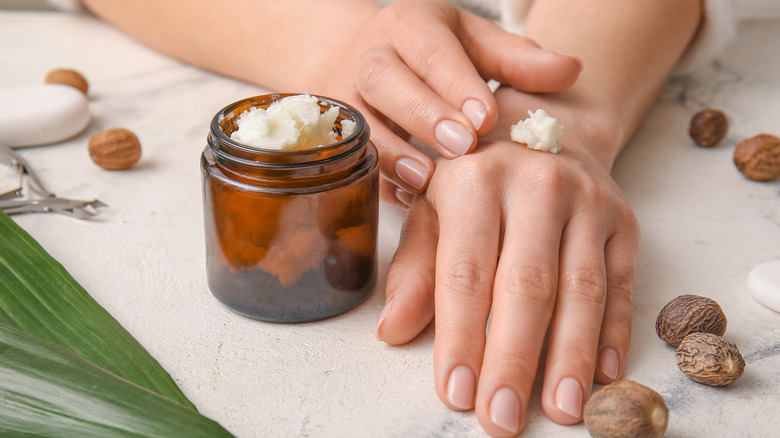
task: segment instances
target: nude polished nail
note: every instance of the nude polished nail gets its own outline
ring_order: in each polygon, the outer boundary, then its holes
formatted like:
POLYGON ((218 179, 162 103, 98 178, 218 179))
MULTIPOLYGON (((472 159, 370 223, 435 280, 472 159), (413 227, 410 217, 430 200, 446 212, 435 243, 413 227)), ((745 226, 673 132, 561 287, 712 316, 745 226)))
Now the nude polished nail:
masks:
POLYGON ((475 130, 479 130, 484 122, 486 115, 486 110, 482 103, 475 99, 468 99, 463 105, 461 110, 463 114, 467 116, 471 122, 475 130))
POLYGON ((450 373, 447 385, 447 397, 450 404, 457 409, 464 410, 470 410, 473 406, 476 380, 474 374, 470 368, 464 365, 458 365, 450 373))
POLYGON ((400 179, 410 186, 420 190, 425 186, 428 178, 428 171, 424 165, 413 159, 404 157, 396 161, 395 170, 400 179))
POLYGON ((581 386, 577 380, 571 377, 566 377, 560 381, 555 394, 555 404, 558 409, 567 414, 575 418, 579 418, 581 414, 583 393, 581 386))
POLYGON ((609 378, 613 380, 617 379, 619 370, 619 356, 617 352, 614 348, 609 347, 602 350, 601 355, 599 361, 599 366, 602 373, 609 378))
POLYGON ((392 299, 386 303, 379 315, 377 319, 375 330, 375 336, 378 340, 382 340, 379 334, 379 330, 382 324, 390 312, 392 308, 392 304, 393 300, 392 299))
POLYGON ((400 202, 407 207, 409 207, 413 201, 414 195, 400 188, 396 188, 395 193, 396 198, 400 202))
POLYGON ((492 422, 497 426, 511 433, 517 433, 520 425, 520 403, 517 394, 512 390, 508 388, 500 388, 494 395, 490 405, 490 417, 492 422))
POLYGON ((469 131, 457 122, 450 120, 443 120, 436 125, 435 132, 435 138, 444 148, 454 155, 460 156, 466 154, 474 141, 474 138, 469 131))

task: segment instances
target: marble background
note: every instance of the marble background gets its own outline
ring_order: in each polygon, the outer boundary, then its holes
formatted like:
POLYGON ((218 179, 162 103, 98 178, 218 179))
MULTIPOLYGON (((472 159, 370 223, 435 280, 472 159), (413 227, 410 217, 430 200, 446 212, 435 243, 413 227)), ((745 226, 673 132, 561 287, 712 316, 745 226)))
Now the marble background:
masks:
MULTIPOLYGON (((242 438, 273 436, 485 437, 473 413, 450 412, 434 394, 432 376, 432 329, 405 346, 392 348, 374 339, 374 323, 385 299, 382 281, 366 302, 347 314, 314 324, 274 325, 246 319, 226 309, 210 295, 205 281, 199 159, 211 117, 224 105, 265 90, 178 63, 150 50, 88 15, 50 12, 0 11, 0 87, 40 83, 48 69, 64 65, 82 71, 90 82, 90 108, 94 120, 82 135, 58 145, 26 149, 22 152, 50 189, 59 195, 82 199, 97 198, 111 205, 92 222, 52 214, 19 215, 13 218, 48 250, 57 260, 160 361, 200 411, 242 438), (119 125, 137 132, 145 150, 140 162, 130 171, 107 172, 92 164, 85 144, 92 133, 119 125)), ((746 275, 756 264, 780 258, 780 181, 757 183, 744 179, 731 162, 734 147, 741 139, 763 132, 780 134, 780 60, 776 55, 780 34, 779 21, 745 22, 736 41, 716 62, 692 75, 671 79, 643 125, 619 160, 614 173, 638 216, 644 236, 638 275, 632 349, 624 377, 652 387, 664 396, 671 411, 669 437, 728 436, 775 436, 780 425, 780 316, 752 300, 745 286, 746 275), (744 377, 726 388, 711 388, 691 381, 675 366, 674 349, 660 341, 654 333, 654 319, 665 303, 684 292, 709 296, 721 303, 730 322, 725 336, 738 344, 748 364, 744 377), (727 139, 714 149, 698 149, 686 136, 689 117, 703 107, 719 107, 729 114, 732 128, 727 139)), ((588 436, 584 425, 565 427, 550 422, 541 411, 536 389, 523 436, 588 436)), ((397 241, 403 213, 383 204, 380 231, 381 274, 385 273, 397 241)))

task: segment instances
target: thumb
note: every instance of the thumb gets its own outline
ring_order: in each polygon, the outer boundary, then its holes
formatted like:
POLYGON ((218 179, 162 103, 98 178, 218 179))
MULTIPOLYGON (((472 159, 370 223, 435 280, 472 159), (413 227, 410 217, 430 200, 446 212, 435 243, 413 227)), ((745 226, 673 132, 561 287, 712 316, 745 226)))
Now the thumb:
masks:
POLYGON ((386 303, 377 321, 376 337, 390 344, 397 345, 405 343, 415 338, 432 320, 434 312, 435 256, 438 239, 438 223, 434 209, 422 195, 417 195, 411 206, 404 224, 399 245, 389 269, 386 288, 386 303))
POLYGON ((574 84, 583 66, 580 58, 562 54, 542 48, 532 39, 506 31, 493 22, 464 11, 463 13, 461 30, 464 34, 461 38, 465 49, 477 69, 483 77, 496 80, 524 92, 552 92, 564 90, 574 84))

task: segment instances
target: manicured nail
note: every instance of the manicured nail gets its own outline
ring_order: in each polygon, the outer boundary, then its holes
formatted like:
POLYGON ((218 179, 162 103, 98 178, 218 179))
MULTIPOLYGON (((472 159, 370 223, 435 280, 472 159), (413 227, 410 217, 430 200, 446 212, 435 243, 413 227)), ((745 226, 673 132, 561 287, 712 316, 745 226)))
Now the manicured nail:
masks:
POLYGON ((577 62, 579 69, 579 71, 582 71, 584 65, 582 60, 580 57, 573 55, 563 54, 561 55, 566 56, 572 58, 577 62))
POLYGON ((426 184, 428 177, 428 172, 425 166, 417 161, 410 158, 402 158, 396 161, 395 170, 400 179, 411 186, 417 189, 422 189, 426 184))
POLYGON ((500 388, 494 395, 490 405, 490 413, 491 421, 497 426, 511 433, 517 433, 519 429, 520 405, 519 399, 515 392, 508 388, 500 388))
MULTIPOLYGON (((578 71, 582 71, 583 67, 583 63, 582 59, 578 56, 554 51, 549 51, 545 50, 550 56, 554 56, 558 58, 562 57, 566 57, 574 59, 577 62, 578 66, 578 71)), ((552 58, 549 59, 552 60, 552 58)))
POLYGON ((379 330, 382 324, 390 312, 392 307, 392 299, 386 303, 379 315, 377 319, 375 331, 375 335, 378 340, 382 340, 379 334, 379 330))
POLYGON ((437 141, 447 150, 452 154, 459 156, 467 153, 474 139, 470 132, 457 122, 450 120, 444 120, 439 122, 435 129, 435 136, 437 141))
POLYGON ((581 413, 582 403, 582 397, 583 391, 578 381, 571 377, 566 377, 560 381, 555 394, 555 404, 558 409, 567 414, 575 418, 579 418, 581 413))
POLYGON ((619 356, 617 352, 614 348, 609 347, 604 349, 601 354, 599 362, 599 366, 603 374, 613 380, 617 379, 619 370, 619 356))
POLYGON ((469 99, 463 104, 462 108, 462 112, 468 117, 472 124, 475 130, 479 130, 483 123, 486 117, 486 111, 483 105, 477 100, 473 99, 469 99))
POLYGON ((396 188, 395 195, 398 200, 407 207, 409 207, 413 201, 414 195, 400 188, 396 188))
POLYGON ((462 410, 470 410, 473 406, 475 387, 475 376, 469 367, 463 365, 459 365, 452 370, 449 377, 447 387, 447 396, 450 404, 456 408, 462 410))

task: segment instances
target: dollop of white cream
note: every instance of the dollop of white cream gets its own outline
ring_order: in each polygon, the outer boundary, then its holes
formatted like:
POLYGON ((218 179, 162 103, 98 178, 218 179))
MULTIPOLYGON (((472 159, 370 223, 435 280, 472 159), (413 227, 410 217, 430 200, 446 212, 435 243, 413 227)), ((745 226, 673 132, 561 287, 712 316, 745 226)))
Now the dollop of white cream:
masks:
POLYGON ((231 138, 248 146, 261 149, 281 150, 286 149, 306 149, 324 146, 338 141, 338 133, 333 129, 340 110, 336 107, 331 107, 326 112, 321 112, 317 97, 306 94, 285 97, 272 103, 267 109, 259 108, 253 108, 240 114, 236 120, 236 125, 238 129, 231 134, 231 138))
POLYGON ((528 111, 530 117, 513 125, 510 130, 510 139, 518 143, 525 144, 528 148, 532 149, 557 153, 561 150, 560 139, 563 135, 563 126, 559 125, 556 119, 550 116, 542 109, 538 109, 536 112, 528 111))

